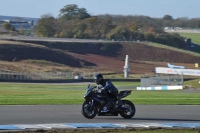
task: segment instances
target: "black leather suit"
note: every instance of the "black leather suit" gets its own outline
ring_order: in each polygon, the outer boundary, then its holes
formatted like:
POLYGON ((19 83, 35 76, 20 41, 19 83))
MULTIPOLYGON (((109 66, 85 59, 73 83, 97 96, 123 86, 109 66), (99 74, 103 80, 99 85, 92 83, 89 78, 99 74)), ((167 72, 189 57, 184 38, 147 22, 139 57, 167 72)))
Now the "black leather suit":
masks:
POLYGON ((118 91, 118 89, 114 86, 110 80, 106 79, 104 80, 106 81, 99 85, 103 85, 102 86, 107 93, 108 91, 108 95, 109 95, 115 98, 116 99, 117 99, 118 91))

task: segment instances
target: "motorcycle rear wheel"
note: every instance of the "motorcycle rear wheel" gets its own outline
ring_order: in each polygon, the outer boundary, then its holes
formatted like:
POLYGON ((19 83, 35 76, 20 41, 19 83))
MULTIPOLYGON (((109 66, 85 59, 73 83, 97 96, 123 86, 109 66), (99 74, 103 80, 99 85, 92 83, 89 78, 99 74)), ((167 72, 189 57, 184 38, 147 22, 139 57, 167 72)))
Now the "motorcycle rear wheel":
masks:
POLYGON ((119 113, 123 118, 128 119, 132 118, 135 114, 136 110, 134 105, 131 101, 127 100, 122 100, 123 104, 121 107, 122 108, 128 108, 124 111, 119 113))
POLYGON ((98 111, 95 105, 93 105, 91 106, 89 102, 90 101, 85 101, 82 105, 82 111, 81 112, 83 116, 89 119, 92 119, 97 115, 98 111))

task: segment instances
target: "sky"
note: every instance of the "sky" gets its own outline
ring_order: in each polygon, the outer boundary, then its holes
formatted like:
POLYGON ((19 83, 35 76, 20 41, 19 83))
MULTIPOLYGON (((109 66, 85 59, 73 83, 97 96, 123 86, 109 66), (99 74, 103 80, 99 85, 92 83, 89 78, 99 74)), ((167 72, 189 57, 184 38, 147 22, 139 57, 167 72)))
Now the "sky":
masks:
POLYGON ((47 14, 51 14, 55 17, 57 17, 60 9, 69 4, 74 4, 78 5, 79 8, 86 8, 89 14, 94 15, 104 14, 121 15, 143 15, 152 17, 161 18, 166 14, 170 15, 174 18, 182 17, 195 18, 200 18, 200 0, 0 0, 0 15, 7 16, 29 17, 34 18, 40 18, 42 15, 47 14))

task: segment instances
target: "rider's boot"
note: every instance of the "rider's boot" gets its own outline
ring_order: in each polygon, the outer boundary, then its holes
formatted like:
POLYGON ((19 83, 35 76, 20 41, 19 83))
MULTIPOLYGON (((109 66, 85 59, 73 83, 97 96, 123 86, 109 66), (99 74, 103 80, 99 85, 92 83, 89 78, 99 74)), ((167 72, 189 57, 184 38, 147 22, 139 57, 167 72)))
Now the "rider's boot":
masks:
POLYGON ((120 99, 118 99, 117 108, 121 107, 123 103, 120 99))
POLYGON ((117 108, 121 107, 123 103, 118 95, 116 98, 117 103, 116 104, 116 108, 117 108))

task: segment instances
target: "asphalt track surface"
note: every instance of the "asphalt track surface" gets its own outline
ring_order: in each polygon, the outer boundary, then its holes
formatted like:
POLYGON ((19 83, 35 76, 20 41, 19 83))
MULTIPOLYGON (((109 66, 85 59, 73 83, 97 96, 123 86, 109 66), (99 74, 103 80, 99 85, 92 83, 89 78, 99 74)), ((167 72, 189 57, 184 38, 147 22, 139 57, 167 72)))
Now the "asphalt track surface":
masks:
POLYGON ((200 106, 198 105, 162 105, 136 105, 136 112, 135 116, 131 119, 124 119, 120 116, 106 116, 108 117, 102 116, 98 116, 93 119, 87 119, 81 115, 81 105, 23 105, 19 105, 17 106, 0 106, 0 125, 13 124, 43 124, 66 123, 140 123, 154 123, 167 122, 178 123, 176 122, 183 123, 199 123, 200 121, 200 106))

